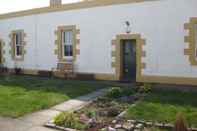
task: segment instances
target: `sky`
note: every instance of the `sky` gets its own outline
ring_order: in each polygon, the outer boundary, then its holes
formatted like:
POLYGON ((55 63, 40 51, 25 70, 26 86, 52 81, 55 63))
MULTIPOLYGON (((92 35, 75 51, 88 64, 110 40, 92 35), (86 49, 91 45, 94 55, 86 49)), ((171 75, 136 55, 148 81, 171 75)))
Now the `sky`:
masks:
MULTIPOLYGON (((0 0, 0 14, 1 14, 17 11, 29 9, 33 8, 44 7, 49 6, 49 0, 0 0)), ((78 0, 62 0, 62 3, 70 3, 80 1, 78 0)))

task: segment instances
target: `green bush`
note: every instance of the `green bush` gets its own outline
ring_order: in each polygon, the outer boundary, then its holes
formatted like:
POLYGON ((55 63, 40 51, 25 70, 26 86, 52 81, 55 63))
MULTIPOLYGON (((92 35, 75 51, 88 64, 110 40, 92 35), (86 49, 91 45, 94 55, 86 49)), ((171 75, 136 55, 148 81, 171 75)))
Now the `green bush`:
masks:
POLYGON ((153 87, 152 84, 145 83, 144 85, 140 87, 140 92, 145 92, 146 93, 151 92, 153 87))
POLYGON ((78 117, 72 112, 63 112, 61 113, 54 118, 54 123, 59 126, 65 127, 67 128, 78 129, 80 130, 85 129, 85 125, 82 125, 79 121, 78 117))
POLYGON ((108 90, 107 95, 109 97, 113 98, 117 98, 121 96, 122 95, 122 91, 120 87, 112 87, 112 88, 108 90))
POLYGON ((129 96, 135 94, 134 88, 133 90, 131 87, 125 87, 124 89, 123 87, 122 94, 122 95, 129 96))
POLYGON ((96 112, 95 110, 90 110, 85 114, 90 118, 96 118, 97 113, 96 112))

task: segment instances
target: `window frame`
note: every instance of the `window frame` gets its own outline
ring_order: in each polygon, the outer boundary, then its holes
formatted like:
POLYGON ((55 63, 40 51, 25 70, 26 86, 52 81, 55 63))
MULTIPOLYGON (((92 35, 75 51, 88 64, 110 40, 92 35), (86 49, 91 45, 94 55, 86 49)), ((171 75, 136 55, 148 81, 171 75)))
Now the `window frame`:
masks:
POLYGON ((11 55, 13 60, 18 61, 23 61, 24 59, 24 55, 26 52, 24 49, 25 44, 25 40, 24 39, 26 35, 24 32, 24 30, 16 30, 12 31, 10 35, 9 35, 11 39, 11 43, 10 47, 11 45, 11 50, 9 51, 11 55), (19 46, 20 46, 19 48, 21 49, 19 49, 21 53, 18 54, 17 52, 17 48, 18 44, 17 45, 17 39, 19 39, 18 41, 20 41, 19 44, 20 42, 19 46), (18 35, 20 36, 17 36, 18 35), (20 38, 17 38, 18 37, 20 38))
POLYGON ((16 32, 16 33, 14 33, 14 46, 16 46, 14 47, 15 51, 14 52, 15 52, 15 56, 16 58, 21 58, 23 54, 22 51, 23 51, 23 41, 22 41, 22 32, 16 32), (17 50, 17 47, 19 48, 19 50, 17 50), (18 35, 18 38, 17 38, 17 35, 18 35), (21 52, 19 50, 21 50, 21 52), (18 41, 17 40, 18 39, 18 41), (20 34, 20 35, 19 35, 20 34), (20 44, 19 44, 20 43, 20 44), (18 52, 19 51, 19 52, 18 52), (19 54, 19 55, 18 55, 19 54))
POLYGON ((56 42, 55 42, 57 46, 57 49, 55 49, 55 54, 57 55, 59 63, 60 62, 69 62, 67 63, 74 62, 76 59, 77 54, 78 56, 78 51, 77 47, 76 47, 79 42, 79 39, 78 41, 77 36, 79 32, 80 31, 76 29, 76 25, 70 25, 68 26, 58 26, 57 30, 55 31, 56 37, 56 42), (67 56, 63 56, 64 50, 63 51, 62 40, 62 32, 66 32, 67 31, 71 31, 72 33, 72 55, 71 57, 67 56))
POLYGON ((61 43, 62 49, 61 47, 62 51, 62 58, 68 60, 72 60, 73 58, 73 31, 71 30, 62 30, 61 33, 61 43), (66 47, 64 46, 71 46, 71 54, 69 55, 65 55, 65 51, 66 47), (66 38, 66 31, 67 33, 70 32, 71 34, 71 35, 69 39, 70 39, 70 41, 71 45, 67 44, 70 42, 67 43, 66 38))

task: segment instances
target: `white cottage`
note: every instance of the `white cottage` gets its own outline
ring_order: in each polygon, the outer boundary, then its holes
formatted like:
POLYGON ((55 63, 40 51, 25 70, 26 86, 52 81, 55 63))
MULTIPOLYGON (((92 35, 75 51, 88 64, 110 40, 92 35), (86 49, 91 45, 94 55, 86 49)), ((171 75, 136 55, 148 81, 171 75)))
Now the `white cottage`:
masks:
POLYGON ((52 1, 49 7, 40 8, 0 15, 0 58, 1 66, 9 69, 9 71, 14 71, 14 69, 20 69, 21 73, 36 75, 41 75, 51 73, 56 76, 63 77, 67 77, 71 76, 75 78, 91 78, 103 80, 135 80, 139 82, 148 82, 197 85, 197 0, 92 0, 69 4, 61 4, 61 0, 52 1))

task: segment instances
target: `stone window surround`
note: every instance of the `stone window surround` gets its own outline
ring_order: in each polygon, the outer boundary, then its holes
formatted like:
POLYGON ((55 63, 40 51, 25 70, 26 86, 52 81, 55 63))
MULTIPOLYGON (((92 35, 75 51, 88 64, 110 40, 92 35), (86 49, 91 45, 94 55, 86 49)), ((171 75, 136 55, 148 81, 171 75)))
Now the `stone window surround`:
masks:
POLYGON ((188 35, 184 37, 184 40, 186 44, 187 42, 188 46, 185 50, 184 48, 184 55, 190 56, 189 57, 189 61, 192 66, 196 66, 197 64, 197 55, 196 57, 197 51, 196 42, 197 42, 195 37, 197 34, 196 26, 194 25, 197 25, 197 17, 191 17, 189 23, 185 23, 184 25, 184 29, 188 31, 188 35))
POLYGON ((78 56, 80 53, 79 46, 80 40, 77 38, 80 36, 78 36, 80 32, 80 30, 76 29, 76 25, 70 25, 68 26, 58 26, 57 30, 55 32, 56 38, 55 42, 56 48, 54 52, 56 56, 57 55, 59 63, 60 62, 67 62, 67 59, 63 58, 62 50, 61 35, 62 31, 72 31, 73 35, 73 41, 72 39, 73 43, 73 61, 76 61, 77 54, 78 56))
POLYGON ((10 46, 11 48, 9 52, 11 54, 12 58, 12 60, 19 61, 23 61, 24 60, 24 56, 26 53, 26 52, 25 48, 24 48, 26 44, 25 40, 26 34, 24 31, 25 30, 16 30, 12 31, 9 35, 10 41, 10 46), (16 52, 15 40, 14 35, 19 32, 20 32, 22 33, 22 53, 21 57, 16 57, 15 50, 16 52))
POLYGON ((5 60, 4 56, 5 52, 4 48, 5 44, 3 41, 3 40, 0 39, 0 54, 1 52, 0 57, 1 55, 0 60, 0 64, 2 65, 5 61, 5 60))

